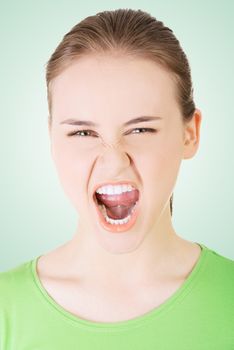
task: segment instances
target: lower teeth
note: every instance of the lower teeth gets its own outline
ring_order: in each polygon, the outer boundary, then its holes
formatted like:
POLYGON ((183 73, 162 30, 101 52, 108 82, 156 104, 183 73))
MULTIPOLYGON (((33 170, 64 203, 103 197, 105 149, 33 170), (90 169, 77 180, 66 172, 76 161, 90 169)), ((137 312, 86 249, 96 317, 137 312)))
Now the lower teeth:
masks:
POLYGON ((102 213, 105 218, 105 219, 108 223, 116 225, 121 224, 119 225, 125 224, 130 221, 131 216, 135 209, 136 205, 136 202, 135 204, 131 210, 131 214, 126 217, 127 218, 121 219, 113 219, 109 218, 107 214, 105 205, 99 205, 100 208, 102 213))

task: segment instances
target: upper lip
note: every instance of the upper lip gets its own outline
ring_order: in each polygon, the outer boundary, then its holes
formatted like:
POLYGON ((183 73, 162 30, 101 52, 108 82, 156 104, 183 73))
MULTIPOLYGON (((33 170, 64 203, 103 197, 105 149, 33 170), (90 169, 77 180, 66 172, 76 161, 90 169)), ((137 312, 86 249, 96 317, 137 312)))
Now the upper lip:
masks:
POLYGON ((96 190, 101 187, 104 186, 111 185, 115 186, 113 185, 122 185, 126 184, 131 185, 138 190, 139 190, 138 186, 132 181, 131 180, 127 181, 129 180, 122 180, 124 181, 120 181, 116 182, 110 181, 102 183, 99 184, 95 186, 93 191, 93 195, 95 195, 96 190))

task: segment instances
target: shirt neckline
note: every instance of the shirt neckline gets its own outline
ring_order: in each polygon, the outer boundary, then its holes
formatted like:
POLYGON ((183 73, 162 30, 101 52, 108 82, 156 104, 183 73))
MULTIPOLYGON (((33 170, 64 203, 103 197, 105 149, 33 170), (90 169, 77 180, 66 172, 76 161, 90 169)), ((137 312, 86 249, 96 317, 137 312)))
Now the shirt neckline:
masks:
POLYGON ((199 243, 195 242, 200 246, 201 250, 200 255, 195 265, 190 273, 186 279, 180 287, 167 299, 163 303, 144 314, 128 320, 115 322, 97 322, 83 319, 73 314, 65 309, 54 300, 47 292, 40 280, 37 271, 37 261, 42 255, 38 256, 31 261, 31 272, 35 283, 37 288, 41 294, 42 298, 49 303, 53 310, 64 317, 69 320, 75 325, 85 328, 100 330, 108 330, 117 331, 123 329, 139 326, 160 316, 167 312, 174 306, 191 290, 197 279, 202 266, 204 265, 205 259, 209 250, 204 244, 199 243))

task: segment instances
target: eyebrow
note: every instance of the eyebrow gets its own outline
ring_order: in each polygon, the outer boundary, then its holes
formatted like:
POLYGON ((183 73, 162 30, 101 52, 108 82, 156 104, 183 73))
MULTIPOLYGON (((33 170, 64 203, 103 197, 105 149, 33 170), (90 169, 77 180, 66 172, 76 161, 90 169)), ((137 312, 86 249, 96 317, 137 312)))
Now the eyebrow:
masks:
MULTIPOLYGON (((130 120, 124 123, 123 126, 127 126, 138 123, 150 121, 155 120, 161 120, 162 118, 158 116, 141 116, 130 120)), ((63 120, 60 124, 78 125, 80 126, 82 125, 94 127, 98 127, 99 125, 91 121, 84 121, 70 118, 70 119, 63 120)))

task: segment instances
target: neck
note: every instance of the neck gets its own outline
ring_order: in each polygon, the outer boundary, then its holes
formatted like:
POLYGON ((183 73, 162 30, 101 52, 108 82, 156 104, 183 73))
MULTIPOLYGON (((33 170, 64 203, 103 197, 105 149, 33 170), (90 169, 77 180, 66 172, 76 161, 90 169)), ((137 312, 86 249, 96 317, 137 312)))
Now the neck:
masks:
POLYGON ((161 279, 170 274, 183 264, 184 253, 190 243, 177 236, 171 224, 171 215, 168 207, 158 224, 152 227, 151 231, 144 236, 144 239, 135 250, 126 253, 116 254, 111 253, 105 250, 92 235, 86 234, 80 230, 76 232, 72 239, 66 244, 66 258, 67 270, 72 278, 78 278, 83 281, 98 285, 107 283, 115 288, 115 286, 121 286, 129 287, 161 279))

